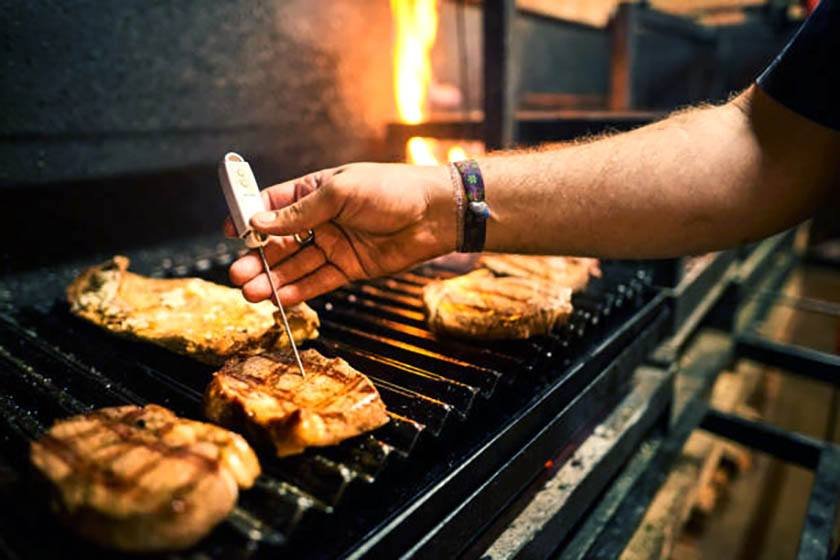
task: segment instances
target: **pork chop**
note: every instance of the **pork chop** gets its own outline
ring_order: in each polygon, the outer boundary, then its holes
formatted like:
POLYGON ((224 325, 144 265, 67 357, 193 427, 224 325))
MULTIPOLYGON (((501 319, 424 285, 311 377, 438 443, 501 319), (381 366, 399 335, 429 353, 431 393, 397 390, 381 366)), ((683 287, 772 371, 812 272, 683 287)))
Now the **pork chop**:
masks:
POLYGON ((214 376, 205 393, 205 414, 213 421, 249 435, 260 442, 273 445, 279 457, 300 453, 307 447, 332 445, 381 426, 388 421, 385 406, 378 392, 369 379, 340 358, 328 359, 315 350, 309 349, 300 353, 306 372, 306 378, 302 377, 293 358, 287 354, 274 351, 251 357, 234 358, 226 363, 214 376))
MULTIPOLYGON (((288 338, 283 328, 276 326, 275 305, 268 301, 253 304, 246 301, 239 290, 196 278, 174 279, 149 278, 128 271, 129 258, 117 255, 103 264, 89 268, 71 283, 66 292, 73 313, 116 334, 149 342, 213 365, 219 365, 233 355, 254 355, 269 349, 288 347, 288 338)), ((316 312, 304 303, 286 310, 295 342, 317 337, 319 322, 316 312)))
POLYGON ((424 287, 423 299, 430 328, 437 332, 463 337, 483 339, 523 339, 534 335, 547 334, 556 326, 564 323, 572 313, 571 288, 559 287, 552 282, 538 278, 498 277, 486 269, 479 269, 468 274, 444 280, 433 281, 424 287))
POLYGON ((489 269, 497 275, 527 278, 537 278, 552 282, 557 286, 570 288, 575 292, 580 292, 585 289, 591 276, 600 277, 601 273, 598 259, 556 256, 545 256, 489 253, 482 255, 478 261, 478 265, 489 269))
POLYGON ((71 529, 100 545, 125 551, 142 552, 183 549, 193 545, 229 514, 237 501, 238 489, 250 487, 260 472, 259 464, 253 451, 241 436, 211 424, 179 418, 168 409, 155 405, 105 408, 59 421, 30 448, 31 461, 53 490, 55 509, 71 529))

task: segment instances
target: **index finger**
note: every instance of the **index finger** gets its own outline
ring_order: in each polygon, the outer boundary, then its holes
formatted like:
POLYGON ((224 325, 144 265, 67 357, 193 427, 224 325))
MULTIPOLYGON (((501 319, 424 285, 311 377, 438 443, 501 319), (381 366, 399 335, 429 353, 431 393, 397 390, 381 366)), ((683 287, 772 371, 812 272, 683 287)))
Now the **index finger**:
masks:
POLYGON ((316 189, 333 175, 335 169, 325 169, 288 181, 268 187, 261 192, 267 210, 274 210, 283 208, 296 202, 316 189))

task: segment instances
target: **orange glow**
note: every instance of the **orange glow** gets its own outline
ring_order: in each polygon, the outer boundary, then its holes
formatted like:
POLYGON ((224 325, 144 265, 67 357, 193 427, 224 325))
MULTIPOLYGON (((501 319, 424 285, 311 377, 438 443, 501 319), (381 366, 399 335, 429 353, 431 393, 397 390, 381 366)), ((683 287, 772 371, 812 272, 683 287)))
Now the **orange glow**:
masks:
POLYGON ((452 147, 448 150, 447 157, 448 161, 451 162, 462 161, 468 159, 468 156, 464 148, 458 145, 452 147))
POLYGON ((431 139, 419 137, 411 137, 407 143, 407 154, 409 162, 420 165, 438 165, 438 160, 435 154, 436 142, 431 139))
POLYGON ((427 97, 432 75, 431 68, 430 53, 435 41, 438 23, 437 0, 390 0, 396 28, 396 43, 394 53, 394 85, 399 117, 404 122, 411 124, 420 123, 428 117, 427 97))
MULTIPOLYGON (((395 24, 396 40, 394 52, 394 88, 399 119, 404 123, 417 124, 427 120, 429 115, 428 100, 429 88, 432 82, 432 73, 430 55, 431 50, 434 45, 438 26, 438 11, 437 0, 391 0, 391 7, 395 24)), ((418 137, 413 137, 408 140, 406 147, 407 160, 411 163, 422 165, 437 165, 442 155, 441 146, 433 139, 418 137)), ((459 147, 454 147, 449 150, 448 160, 466 159, 466 153, 459 147)))

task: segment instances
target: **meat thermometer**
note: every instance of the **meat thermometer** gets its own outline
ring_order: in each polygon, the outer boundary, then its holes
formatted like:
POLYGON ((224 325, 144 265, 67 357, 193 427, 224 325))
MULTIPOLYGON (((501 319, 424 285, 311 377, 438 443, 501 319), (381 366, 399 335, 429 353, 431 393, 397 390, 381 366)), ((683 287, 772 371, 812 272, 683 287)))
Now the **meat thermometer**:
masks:
POLYGON ((266 210, 264 203, 251 167, 243 157, 233 152, 228 152, 219 164, 219 177, 225 199, 238 237, 244 241, 246 247, 257 250, 274 297, 275 302, 280 312, 282 322, 301 375, 305 377, 305 371, 283 306, 280 300, 278 290, 270 273, 270 267, 265 255, 264 248, 268 240, 268 236, 252 229, 249 222, 255 214, 266 210))

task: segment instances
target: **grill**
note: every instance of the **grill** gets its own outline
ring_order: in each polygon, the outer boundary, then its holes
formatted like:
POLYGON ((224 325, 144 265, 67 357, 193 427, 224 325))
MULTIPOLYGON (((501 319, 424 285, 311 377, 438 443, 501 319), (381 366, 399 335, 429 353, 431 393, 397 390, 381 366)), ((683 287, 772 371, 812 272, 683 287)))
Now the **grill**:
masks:
MULTIPOLYGON (((461 554, 541 471, 546 459, 567 456, 620 397, 633 368, 664 334, 668 313, 647 272, 624 263, 604 263, 604 275, 575 297, 572 321, 549 336, 522 341, 481 344, 437 337, 426 328, 419 295, 432 278, 450 277, 464 271, 460 263, 443 260, 385 279, 352 285, 310 302, 322 319, 321 337, 306 344, 329 356, 340 356, 372 379, 388 408, 392 421, 376 431, 332 447, 281 460, 261 455, 264 473, 253 489, 243 492, 232 516, 186 556, 226 557, 302 552, 314 557, 416 554, 420 557, 461 554)), ((14 508, 0 508, 0 549, 10 555, 52 557, 69 553, 102 553, 60 528, 46 510, 46 499, 32 497, 27 445, 56 419, 98 407, 155 402, 188 417, 201 419, 201 397, 213 368, 144 343, 120 340, 72 316, 62 298, 63 287, 80 271, 79 267, 45 268, 5 279, 0 286, 0 380, 0 492, 5 503, 19 504, 14 508)), ((132 253, 132 270, 160 277, 198 276, 223 283, 234 254, 229 244, 204 245, 200 242, 132 253)))

